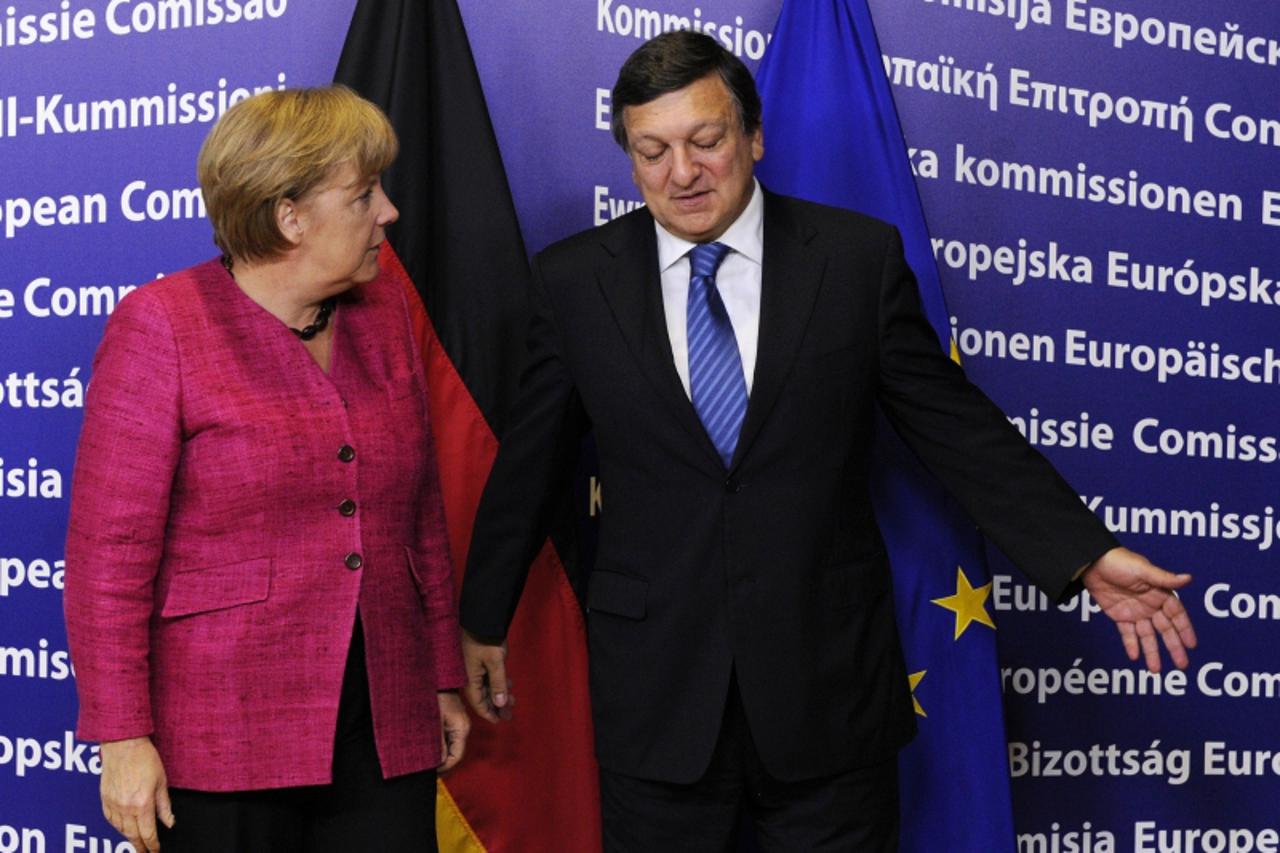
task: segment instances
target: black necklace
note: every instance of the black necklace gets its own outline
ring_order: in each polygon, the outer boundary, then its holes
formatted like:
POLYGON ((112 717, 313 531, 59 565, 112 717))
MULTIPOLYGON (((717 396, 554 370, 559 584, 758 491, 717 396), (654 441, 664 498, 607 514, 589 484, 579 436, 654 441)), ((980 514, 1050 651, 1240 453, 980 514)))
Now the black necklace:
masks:
MULTIPOLYGON (((331 315, 336 305, 336 300, 333 296, 323 301, 313 322, 301 329, 288 327, 298 338, 304 341, 310 341, 327 327, 331 315)), ((219 258, 222 265, 234 279, 233 260, 228 254, 224 254, 219 258)))
POLYGON ((336 303, 335 298, 331 297, 322 302, 314 321, 301 329, 289 328, 297 337, 304 341, 312 340, 315 336, 326 328, 336 303))

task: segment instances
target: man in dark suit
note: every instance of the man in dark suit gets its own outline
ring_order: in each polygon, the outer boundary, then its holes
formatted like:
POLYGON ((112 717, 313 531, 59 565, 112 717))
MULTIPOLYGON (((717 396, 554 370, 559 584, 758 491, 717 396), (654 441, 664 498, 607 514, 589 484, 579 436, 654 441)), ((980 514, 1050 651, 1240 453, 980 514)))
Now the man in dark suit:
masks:
POLYGON ((752 176, 763 151, 759 99, 746 67, 706 35, 676 31, 647 42, 628 59, 613 90, 614 134, 628 156, 647 207, 550 247, 534 260, 535 306, 523 383, 477 516, 461 606, 471 701, 491 721, 512 712, 503 641, 532 559, 545 537, 549 499, 572 469, 583 433, 593 430, 606 502, 587 599, 591 682, 606 850, 725 850, 746 807, 767 850, 890 850, 897 844, 896 753, 914 733, 914 718, 894 618, 890 571, 867 491, 875 405, 999 547, 1054 599, 1086 586, 1118 625, 1128 654, 1158 669, 1160 637, 1180 667, 1196 638, 1173 590, 1187 583, 1123 548, 941 349, 923 313, 895 228, 866 217, 770 194, 752 176))

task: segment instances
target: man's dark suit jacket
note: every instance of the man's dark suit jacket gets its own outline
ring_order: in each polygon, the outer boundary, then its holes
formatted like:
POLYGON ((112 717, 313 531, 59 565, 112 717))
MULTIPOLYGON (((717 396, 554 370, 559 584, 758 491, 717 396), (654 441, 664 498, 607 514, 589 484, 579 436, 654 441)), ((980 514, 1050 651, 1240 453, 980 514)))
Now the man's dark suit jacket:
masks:
POLYGON ((1070 488, 945 355, 923 313, 896 229, 868 217, 766 193, 758 361, 748 408, 732 465, 727 470, 703 428, 674 368, 663 312, 654 222, 645 208, 556 244, 534 258, 535 312, 529 336, 530 360, 476 520, 461 605, 461 624, 479 637, 504 637, 533 558, 545 537, 549 499, 572 469, 584 430, 594 430, 605 507, 587 599, 591 686, 598 761, 615 773, 679 783, 694 781, 707 769, 734 671, 748 721, 766 770, 784 781, 818 777, 887 759, 912 737, 915 723, 894 616, 890 570, 868 492, 876 402, 906 442, 1010 559, 1055 599, 1066 592, 1076 571, 1117 543, 1070 488))

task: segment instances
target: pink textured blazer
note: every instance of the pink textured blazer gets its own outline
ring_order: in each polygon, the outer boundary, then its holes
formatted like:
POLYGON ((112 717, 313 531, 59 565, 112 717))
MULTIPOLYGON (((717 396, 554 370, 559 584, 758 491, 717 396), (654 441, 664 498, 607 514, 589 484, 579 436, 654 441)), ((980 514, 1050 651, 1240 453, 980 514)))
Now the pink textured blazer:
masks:
POLYGON ((205 790, 243 790, 328 783, 344 665, 358 609, 365 634, 374 731, 383 773, 389 777, 434 767, 442 761, 437 691, 462 685, 463 677, 442 503, 428 424, 423 368, 412 338, 405 293, 387 276, 359 286, 335 310, 331 370, 324 373, 288 328, 248 298, 215 260, 139 288, 118 304, 95 359, 75 469, 66 559, 65 610, 80 699, 79 736, 97 741, 152 735, 172 785, 205 790))

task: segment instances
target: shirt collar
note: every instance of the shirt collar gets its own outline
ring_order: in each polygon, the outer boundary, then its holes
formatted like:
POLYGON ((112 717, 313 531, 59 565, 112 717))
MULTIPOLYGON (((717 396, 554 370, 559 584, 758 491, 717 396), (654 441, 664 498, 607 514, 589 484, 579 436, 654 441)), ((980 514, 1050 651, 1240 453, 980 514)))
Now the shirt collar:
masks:
MULTIPOLYGON (((758 264, 762 264, 763 246, 763 192, 758 181, 753 178, 752 196, 744 210, 717 241, 728 246, 735 252, 758 264)), ((696 244, 673 235, 655 220, 660 272, 664 272, 687 255, 696 244)))

